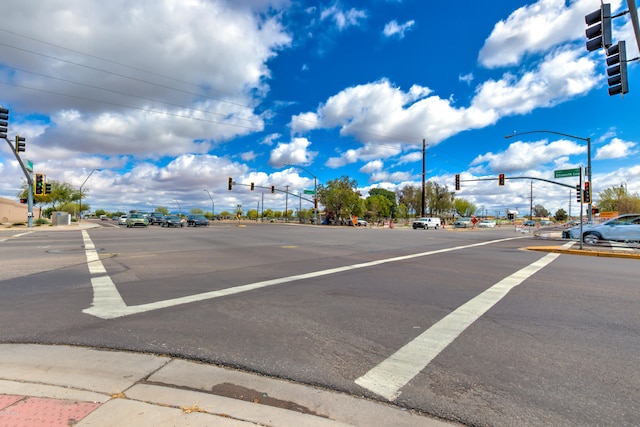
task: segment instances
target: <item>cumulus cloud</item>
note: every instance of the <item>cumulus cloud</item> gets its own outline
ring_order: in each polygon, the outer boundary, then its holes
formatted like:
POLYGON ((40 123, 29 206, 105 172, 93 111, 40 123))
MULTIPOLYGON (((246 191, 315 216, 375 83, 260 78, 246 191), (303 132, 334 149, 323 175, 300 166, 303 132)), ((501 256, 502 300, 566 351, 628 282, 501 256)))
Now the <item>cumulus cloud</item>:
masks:
POLYGON ((633 150, 638 144, 633 142, 628 141, 624 141, 618 138, 613 138, 610 143, 604 146, 597 149, 594 158, 595 160, 599 160, 621 158, 627 157, 638 153, 638 150, 633 150))
POLYGON ((404 38, 406 30, 408 30, 412 28, 416 21, 412 20, 408 21, 403 24, 398 24, 396 20, 392 20, 384 26, 383 34, 387 37, 393 37, 404 38))
POLYGON ((384 164, 381 160, 375 160, 370 162, 369 162, 362 167, 360 168, 360 172, 370 174, 374 172, 380 171, 383 168, 384 164))
MULTIPOLYGON (((502 20, 497 23, 480 51, 478 60, 481 65, 490 68, 505 66, 517 65, 525 55, 549 51, 552 48, 569 40, 584 38, 584 16, 597 8, 600 4, 591 0, 578 0, 568 3, 563 0, 540 0, 532 4, 524 6, 514 11, 506 20, 502 20)), ((611 0, 612 9, 616 10, 620 6, 621 0, 611 0)))
POLYGON ((545 139, 540 141, 530 143, 519 141, 512 143, 505 151, 498 153, 494 153, 490 152, 476 157, 471 163, 472 166, 482 166, 474 171, 477 173, 485 172, 504 173, 534 169, 538 169, 563 156, 581 154, 586 153, 586 146, 580 145, 573 141, 564 140, 560 140, 549 142, 545 139))
POLYGON ((274 167, 281 167, 287 164, 298 164, 305 165, 310 163, 316 155, 317 152, 308 151, 311 143, 307 138, 295 138, 289 143, 278 143, 276 147, 271 152, 269 164, 274 167))

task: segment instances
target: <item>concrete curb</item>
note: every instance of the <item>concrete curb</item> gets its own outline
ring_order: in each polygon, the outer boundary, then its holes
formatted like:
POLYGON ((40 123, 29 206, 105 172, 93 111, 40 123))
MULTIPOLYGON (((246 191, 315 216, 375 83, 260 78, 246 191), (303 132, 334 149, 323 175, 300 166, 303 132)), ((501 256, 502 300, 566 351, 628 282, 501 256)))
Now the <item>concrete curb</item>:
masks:
POLYGON ((558 246, 531 246, 526 248, 527 250, 575 255, 618 258, 640 259, 640 254, 636 253, 630 253, 619 251, 584 250, 576 249, 569 249, 558 246))

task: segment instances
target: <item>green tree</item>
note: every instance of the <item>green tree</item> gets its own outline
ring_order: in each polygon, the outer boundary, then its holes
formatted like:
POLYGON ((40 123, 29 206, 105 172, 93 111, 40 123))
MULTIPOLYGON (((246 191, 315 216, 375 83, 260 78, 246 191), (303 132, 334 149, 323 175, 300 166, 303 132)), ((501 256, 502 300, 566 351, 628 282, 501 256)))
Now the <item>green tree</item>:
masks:
POLYGON ((359 216, 363 213, 364 204, 360 194, 357 190, 357 181, 346 176, 328 181, 326 185, 322 184, 318 186, 318 197, 321 204, 325 206, 327 214, 327 219, 339 221, 353 215, 359 216))
POLYGON ((455 192, 450 192, 447 186, 442 186, 435 182, 430 181, 425 184, 425 193, 426 205, 431 216, 443 216, 444 213, 450 212, 453 207, 455 196, 455 192))
POLYGON ((195 215, 202 215, 204 214, 204 210, 200 208, 191 208, 189 211, 190 214, 195 215))
POLYGON ((382 196, 386 198, 390 203, 389 208, 389 213, 386 215, 382 215, 385 217, 395 217, 398 205, 397 206, 396 194, 392 191, 386 189, 380 188, 376 188, 369 190, 369 196, 382 196))
POLYGON ((551 214, 540 204, 538 204, 533 207, 533 216, 536 217, 547 217, 551 214))
POLYGON ((257 220, 259 215, 257 209, 252 209, 247 212, 247 217, 252 220, 257 220))
POLYGON ((622 186, 613 186, 606 189, 598 194, 599 198, 597 205, 600 212, 617 212, 621 214, 640 212, 640 197, 638 193, 630 194, 628 192, 626 186, 620 185, 622 186))
POLYGON ((467 217, 473 215, 478 209, 476 205, 466 199, 456 198, 454 201, 454 208, 459 215, 467 217))
POLYGON ((399 218, 408 219, 409 215, 409 210, 405 204, 404 203, 400 203, 398 207, 397 214, 397 218, 399 218))
POLYGON ((417 216, 422 211, 421 206, 422 201, 421 192, 421 188, 417 186, 407 185, 401 189, 397 191, 398 200, 400 204, 404 204, 407 208, 409 214, 412 213, 417 216))
MULTIPOLYGON (((392 204, 390 200, 385 196, 381 194, 377 194, 379 195, 369 196, 365 201, 365 206, 368 213, 364 216, 368 220, 375 217, 376 220, 380 220, 382 218, 387 218, 391 216, 392 204)), ((396 195, 391 192, 394 196, 396 195)))
POLYGON ((169 213, 169 211, 167 207, 163 206, 158 206, 155 208, 155 212, 159 212, 163 214, 164 215, 168 215, 169 213))
POLYGON ((567 212, 563 209, 561 208, 557 210, 554 216, 555 220, 559 222, 561 222, 566 221, 568 217, 567 212))

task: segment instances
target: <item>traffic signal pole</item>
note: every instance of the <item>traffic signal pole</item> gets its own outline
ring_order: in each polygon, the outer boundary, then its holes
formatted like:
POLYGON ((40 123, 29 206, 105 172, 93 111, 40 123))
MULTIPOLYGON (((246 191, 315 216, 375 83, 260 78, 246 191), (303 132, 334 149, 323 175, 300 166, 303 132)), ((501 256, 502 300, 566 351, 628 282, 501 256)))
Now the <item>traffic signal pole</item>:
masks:
POLYGON ((21 158, 13 145, 9 139, 5 137, 5 140, 9 145, 17 160, 27 179, 28 185, 27 205, 28 209, 28 218, 27 220, 29 228, 33 227, 33 205, 34 201, 33 196, 33 188, 34 182, 31 174, 25 166, 21 158))

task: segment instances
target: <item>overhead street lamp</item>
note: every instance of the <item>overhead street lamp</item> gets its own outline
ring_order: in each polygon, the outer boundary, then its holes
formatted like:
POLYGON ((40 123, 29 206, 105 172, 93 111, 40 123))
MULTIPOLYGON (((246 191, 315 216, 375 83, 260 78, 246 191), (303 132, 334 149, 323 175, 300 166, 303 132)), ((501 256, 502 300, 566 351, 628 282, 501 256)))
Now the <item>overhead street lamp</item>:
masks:
POLYGON ((78 222, 81 222, 82 214, 82 191, 83 187, 88 180, 94 172, 98 171, 102 171, 103 169, 98 168, 94 168, 85 179, 79 188, 79 207, 78 211, 79 213, 78 222))
POLYGON ((182 215, 181 207, 177 199, 174 198, 173 200, 175 201, 178 206, 180 214, 181 217, 182 215))
MULTIPOLYGON (((591 140, 589 137, 585 138, 569 134, 554 131, 546 130, 536 130, 532 131, 523 132, 505 136, 506 139, 522 135, 536 133, 549 133, 585 141, 587 142, 587 180, 592 186, 592 177, 591 154, 591 140)), ((587 216, 589 222, 593 221, 592 220, 592 202, 590 198, 589 200, 587 208, 588 209, 587 216)))
POLYGON ((306 172, 314 178, 314 203, 315 221, 315 225, 318 225, 318 210, 316 204, 317 206, 317 177, 308 170, 302 166, 298 165, 285 164, 285 166, 289 166, 301 169, 306 172))
POLYGON ((212 219, 215 218, 215 206, 214 201, 210 192, 206 189, 202 190, 206 192, 207 192, 211 200, 212 204, 212 219))

